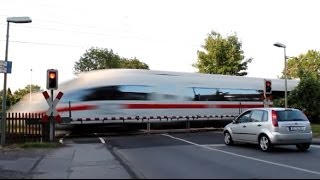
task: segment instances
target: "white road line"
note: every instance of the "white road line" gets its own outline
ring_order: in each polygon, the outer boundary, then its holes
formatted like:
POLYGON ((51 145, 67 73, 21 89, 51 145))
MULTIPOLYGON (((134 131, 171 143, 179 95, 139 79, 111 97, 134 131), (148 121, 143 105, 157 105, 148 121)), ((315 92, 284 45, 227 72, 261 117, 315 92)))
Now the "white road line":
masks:
POLYGON ((224 144, 204 144, 203 146, 217 147, 227 146, 224 144))
POLYGON ((61 138, 60 140, 59 138, 59 143, 63 144, 63 138, 61 138))
POLYGON ((100 140, 102 144, 105 144, 105 140, 101 137, 99 137, 100 140))
POLYGON ((311 147, 316 148, 320 148, 320 145, 311 145, 311 147))
POLYGON ((164 136, 170 137, 170 138, 182 141, 196 146, 201 147, 206 149, 223 153, 231 155, 248 159, 256 161, 261 162, 278 166, 288 168, 305 172, 315 174, 320 175, 320 172, 310 170, 296 167, 288 165, 277 163, 269 161, 256 158, 251 157, 238 154, 230 152, 217 149, 211 148, 207 146, 194 143, 190 141, 179 138, 166 134, 161 134, 164 136))

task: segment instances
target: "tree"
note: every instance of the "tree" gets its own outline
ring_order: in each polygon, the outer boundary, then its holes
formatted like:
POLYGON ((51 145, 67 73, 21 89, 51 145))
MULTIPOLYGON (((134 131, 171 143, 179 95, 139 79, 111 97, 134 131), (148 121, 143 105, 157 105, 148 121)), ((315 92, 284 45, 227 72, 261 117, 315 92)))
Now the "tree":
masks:
POLYGON ((307 75, 315 77, 316 79, 320 79, 320 73, 319 75, 320 69, 320 52, 319 52, 315 50, 309 50, 306 54, 302 54, 297 57, 293 57, 287 60, 287 77, 288 79, 297 78, 302 78, 302 77, 307 75))
MULTIPOLYGON (((10 88, 8 88, 6 94, 6 106, 7 108, 11 106, 13 103, 14 96, 13 98, 13 96, 10 88)), ((2 110, 3 96, 3 90, 1 90, 0 93, 1 94, 0 99, 0 103, 1 103, 0 105, 2 110)))
MULTIPOLYGON (((13 94, 10 88, 7 89, 6 98, 6 103, 7 109, 11 108, 9 107, 15 104, 22 99, 25 95, 30 93, 30 85, 27 85, 25 88, 16 90, 13 94)), ((41 91, 40 86, 36 85, 32 85, 31 87, 31 91, 32 93, 36 92, 41 91)), ((3 98, 2 93, 3 95, 3 90, 0 91, 1 96, 0 97, 1 105, 0 105, 2 109, 2 104, 3 98)))
POLYGON ((133 69, 149 69, 149 66, 148 65, 144 63, 139 61, 138 59, 134 58, 133 59, 125 60, 127 59, 123 60, 123 63, 121 63, 122 68, 133 69))
POLYGON ((306 75, 302 76, 300 81, 297 87, 291 91, 288 97, 288 102, 289 106, 303 110, 308 116, 310 119, 310 121, 318 121, 320 116, 320 100, 319 102, 320 96, 320 82, 316 77, 312 76, 306 74, 306 75))
POLYGON ((212 31, 205 40, 205 44, 201 47, 206 51, 197 51, 198 57, 197 63, 193 64, 194 67, 198 68, 199 72, 202 73, 216 74, 235 75, 242 76, 247 75, 247 65, 253 60, 251 58, 244 60, 243 52, 241 49, 242 44, 237 38, 236 34, 226 37, 228 38, 224 38, 218 33, 212 31))
POLYGON ((79 74, 77 73, 88 71, 102 69, 120 68, 141 69, 149 69, 148 65, 142 62, 135 58, 130 60, 121 57, 113 52, 113 49, 109 50, 105 48, 104 49, 100 48, 90 48, 90 49, 86 51, 84 55, 82 56, 78 62, 75 62, 74 69, 74 74, 79 74))
MULTIPOLYGON (((25 88, 16 90, 13 94, 12 100, 10 105, 13 105, 18 102, 26 95, 30 93, 30 85, 26 85, 28 86, 25 86, 25 88)), ((42 91, 40 86, 36 85, 31 85, 31 93, 33 93, 37 92, 42 91)))

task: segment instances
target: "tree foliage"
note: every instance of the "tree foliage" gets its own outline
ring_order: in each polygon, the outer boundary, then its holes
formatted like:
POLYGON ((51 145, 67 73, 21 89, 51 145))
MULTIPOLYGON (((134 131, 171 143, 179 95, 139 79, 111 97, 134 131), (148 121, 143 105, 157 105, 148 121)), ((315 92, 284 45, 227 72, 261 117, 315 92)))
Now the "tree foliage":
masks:
POLYGON ((313 50, 309 50, 306 54, 302 54, 297 57, 293 57, 287 60, 287 77, 288 79, 295 78, 301 78, 306 75, 315 77, 316 79, 320 79, 320 52, 318 51, 313 50))
POLYGON ((121 68, 132 69, 149 69, 148 65, 144 63, 139 61, 138 59, 134 58, 133 59, 123 60, 121 64, 121 68))
MULTIPOLYGON (((30 85, 25 86, 25 88, 19 89, 15 91, 13 94, 10 88, 7 89, 6 98, 6 104, 7 108, 8 108, 13 105, 20 101, 24 96, 30 93, 30 85)), ((40 86, 36 85, 31 85, 31 93, 33 93, 37 92, 42 91, 40 86)), ((0 93, 1 94, 0 98, 1 104, 0 106, 2 107, 3 94, 3 90, 1 90, 0 93)))
MULTIPOLYGON (((22 99, 25 95, 30 94, 30 85, 25 86, 24 88, 16 90, 13 94, 12 96, 13 96, 12 102, 11 106, 12 105, 16 103, 22 99)), ((36 85, 33 85, 32 83, 31 88, 31 93, 33 93, 37 92, 42 91, 40 86, 36 85)))
POLYGON ((320 96, 320 82, 317 78, 312 76, 313 75, 304 74, 306 75, 302 76, 300 81, 297 87, 291 91, 288 97, 288 103, 290 107, 292 107, 300 109, 306 112, 306 113, 312 121, 317 121, 319 120, 320 112, 320 100, 319 102, 320 96))
POLYGON ((88 71, 102 69, 120 68, 137 69, 149 69, 148 65, 144 63, 139 61, 137 58, 129 59, 121 57, 113 52, 113 49, 109 50, 105 48, 91 48, 88 50, 81 56, 79 61, 75 62, 74 69, 74 74, 79 74, 77 73, 88 71))
POLYGON ((205 50, 203 51, 197 51, 198 57, 197 63, 193 64, 194 67, 198 68, 199 72, 201 73, 218 74, 233 75, 244 76, 248 74, 246 72, 248 64, 253 60, 251 58, 244 60, 244 53, 242 49, 241 50, 242 44, 238 39, 236 34, 226 37, 228 38, 224 38, 218 33, 212 31, 205 40, 205 44, 201 47, 205 50))

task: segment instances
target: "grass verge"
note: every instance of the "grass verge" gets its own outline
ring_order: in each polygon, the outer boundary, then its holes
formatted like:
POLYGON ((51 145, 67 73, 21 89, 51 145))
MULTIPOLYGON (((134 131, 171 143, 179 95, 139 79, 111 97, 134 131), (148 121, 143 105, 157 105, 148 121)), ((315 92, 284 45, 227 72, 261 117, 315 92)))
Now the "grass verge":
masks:
POLYGON ((313 135, 313 137, 318 138, 320 138, 320 124, 311 123, 313 124, 311 124, 313 135))
POLYGON ((44 142, 27 142, 29 143, 24 143, 19 145, 20 148, 55 148, 60 147, 63 145, 57 142, 49 142, 51 143, 44 142))
POLYGON ((28 143, 15 144, 11 144, 3 146, 0 146, 0 150, 7 149, 29 149, 33 148, 38 149, 46 149, 62 147, 63 145, 57 142, 26 142, 28 143))

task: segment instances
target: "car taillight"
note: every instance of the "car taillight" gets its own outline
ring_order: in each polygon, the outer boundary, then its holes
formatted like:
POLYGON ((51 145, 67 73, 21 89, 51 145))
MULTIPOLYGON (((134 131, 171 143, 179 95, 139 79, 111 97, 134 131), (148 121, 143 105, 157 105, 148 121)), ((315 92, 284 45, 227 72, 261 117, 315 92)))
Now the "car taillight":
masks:
POLYGON ((272 110, 272 123, 274 127, 278 127, 278 123, 276 111, 272 110))

